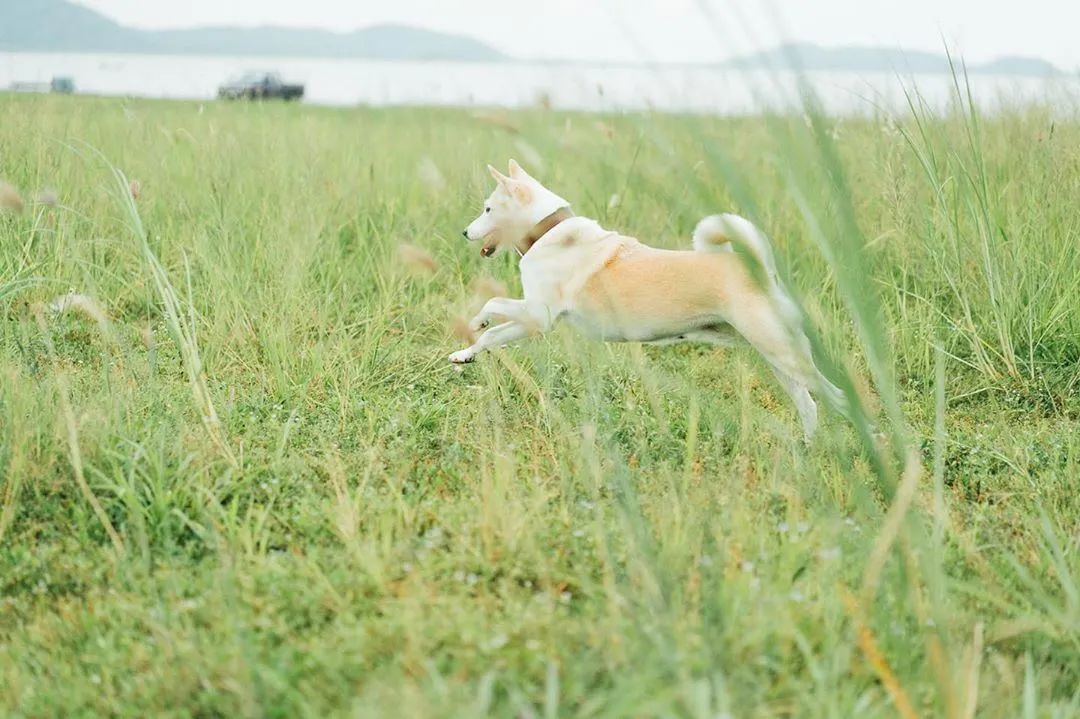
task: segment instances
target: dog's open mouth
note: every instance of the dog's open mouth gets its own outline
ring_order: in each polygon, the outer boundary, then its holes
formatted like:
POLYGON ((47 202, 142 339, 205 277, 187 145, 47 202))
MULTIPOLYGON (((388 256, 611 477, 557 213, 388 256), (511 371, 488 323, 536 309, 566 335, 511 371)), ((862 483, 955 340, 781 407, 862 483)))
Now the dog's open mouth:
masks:
POLYGON ((480 251, 481 256, 486 258, 492 256, 496 251, 498 243, 494 238, 488 238, 485 242, 480 251))

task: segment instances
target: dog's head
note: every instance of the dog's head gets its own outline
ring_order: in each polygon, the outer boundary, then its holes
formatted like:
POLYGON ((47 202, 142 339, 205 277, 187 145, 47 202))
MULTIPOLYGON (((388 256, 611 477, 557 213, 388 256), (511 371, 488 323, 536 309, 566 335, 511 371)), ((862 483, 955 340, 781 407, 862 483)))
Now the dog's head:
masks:
POLYGON ((503 174, 488 164, 488 169, 497 184, 495 189, 487 199, 480 215, 462 232, 469 241, 483 241, 481 256, 490 257, 498 248, 508 245, 518 246, 522 252, 520 244, 540 221, 558 210, 569 206, 568 202, 546 188, 524 171, 517 162, 511 159, 509 163, 509 176, 503 174))

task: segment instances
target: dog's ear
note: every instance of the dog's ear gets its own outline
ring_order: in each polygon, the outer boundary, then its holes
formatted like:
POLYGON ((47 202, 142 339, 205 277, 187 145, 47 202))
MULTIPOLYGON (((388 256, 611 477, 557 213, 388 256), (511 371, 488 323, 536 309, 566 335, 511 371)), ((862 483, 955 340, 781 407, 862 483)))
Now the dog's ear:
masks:
POLYGON ((491 174, 496 180, 506 191, 509 194, 522 205, 528 204, 532 199, 532 192, 527 183, 504 175, 492 166, 488 164, 488 169, 491 174))
POLYGON ((509 184, 512 182, 511 178, 499 172, 496 168, 489 164, 486 167, 492 176, 499 184, 509 188, 509 184))
POLYGON ((515 159, 509 159, 509 169, 510 177, 519 180, 532 179, 524 169, 519 164, 515 159))
POLYGON ((510 180, 505 186, 510 195, 521 205, 527 205, 532 201, 533 197, 532 190, 528 183, 518 180, 510 180))

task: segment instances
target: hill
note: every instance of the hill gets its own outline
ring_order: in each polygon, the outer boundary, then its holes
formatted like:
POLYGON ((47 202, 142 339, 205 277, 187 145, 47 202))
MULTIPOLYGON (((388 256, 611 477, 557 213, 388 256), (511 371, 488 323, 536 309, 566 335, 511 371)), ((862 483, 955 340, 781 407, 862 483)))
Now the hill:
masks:
MULTIPOLYGON (((499 61, 511 59, 500 51, 474 38, 403 25, 379 25, 342 33, 313 28, 261 27, 214 27, 151 31, 126 27, 93 10, 65 0, 0 0, 0 51, 55 52, 90 52, 351 58, 417 60, 499 61)), ((740 69, 785 68, 794 64, 809 71, 949 73, 949 60, 942 54, 875 46, 849 46, 823 47, 807 43, 793 43, 727 61, 720 66, 740 69)), ((966 67, 969 72, 1044 77, 1060 73, 1054 65, 1040 58, 1012 56, 966 67)))
POLYGON ((271 27, 218 27, 160 31, 146 31, 125 27, 97 12, 64 0, 0 0, 0 50, 52 52, 110 52, 176 54, 289 56, 298 57, 345 57, 400 60, 444 60, 489 61, 506 59, 501 52, 475 39, 403 25, 379 25, 343 34, 319 29, 271 27))
MULTIPOLYGON (((789 43, 771 50, 745 56, 728 61, 723 65, 740 69, 781 68, 796 66, 808 71, 892 72, 911 73, 950 73, 949 59, 944 55, 933 53, 875 46, 849 46, 823 47, 806 43, 789 43)), ((967 70, 971 73, 1046 76, 1058 74, 1059 70, 1049 62, 1038 58, 1012 56, 1001 58, 982 64, 967 64, 967 70)))

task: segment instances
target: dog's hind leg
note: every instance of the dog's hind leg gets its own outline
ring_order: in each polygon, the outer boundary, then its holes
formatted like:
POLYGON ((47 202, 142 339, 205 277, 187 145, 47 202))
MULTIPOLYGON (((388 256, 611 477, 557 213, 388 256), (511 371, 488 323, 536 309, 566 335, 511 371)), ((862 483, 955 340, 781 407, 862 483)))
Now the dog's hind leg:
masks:
POLYGON ((805 440, 810 441, 817 429, 817 406, 806 385, 794 379, 778 368, 770 362, 770 368, 792 400, 796 408, 804 434, 805 440))
MULTIPOLYGON (((758 301, 741 304, 738 312, 727 318, 730 323, 767 361, 796 406, 807 440, 811 437, 817 425, 817 406, 810 394, 810 389, 820 389, 832 405, 843 399, 843 394, 823 377, 814 364, 809 340, 801 330, 783 319, 772 302, 766 297, 759 297, 758 301)), ((846 402, 841 402, 836 408, 842 412, 846 409, 846 402)))
POLYGON ((813 369, 817 379, 816 387, 821 392, 829 406, 842 415, 850 421, 852 420, 852 411, 851 405, 847 397, 843 391, 825 377, 823 373, 814 364, 813 369))

